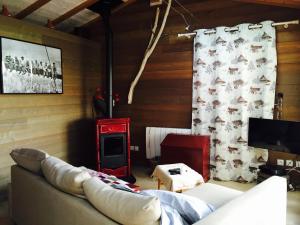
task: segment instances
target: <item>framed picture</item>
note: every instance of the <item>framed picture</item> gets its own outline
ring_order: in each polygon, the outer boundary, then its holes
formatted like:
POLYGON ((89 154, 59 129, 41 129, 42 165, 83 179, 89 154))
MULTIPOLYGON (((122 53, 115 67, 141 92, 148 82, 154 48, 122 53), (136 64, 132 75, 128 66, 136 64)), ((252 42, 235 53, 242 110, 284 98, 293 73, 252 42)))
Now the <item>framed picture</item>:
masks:
POLYGON ((41 94, 57 93, 59 94, 63 93, 63 85, 62 62, 61 49, 12 39, 1 37, 1 89, 2 93, 13 94, 13 93, 32 94, 36 93, 41 94))

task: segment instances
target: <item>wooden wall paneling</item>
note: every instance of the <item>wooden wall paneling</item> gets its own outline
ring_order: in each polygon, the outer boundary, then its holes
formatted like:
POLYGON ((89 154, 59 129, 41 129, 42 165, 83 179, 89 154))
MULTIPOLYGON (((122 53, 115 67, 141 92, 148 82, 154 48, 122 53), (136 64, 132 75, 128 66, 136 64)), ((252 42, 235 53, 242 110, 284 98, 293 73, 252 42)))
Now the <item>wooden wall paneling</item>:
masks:
MULTIPOLYGON (((147 1, 140 1, 113 15, 112 20, 114 35, 114 91, 121 94, 121 104, 114 108, 114 116, 130 116, 132 121, 131 127, 133 136, 131 137, 132 145, 140 145, 140 152, 132 152, 133 163, 145 163, 145 126, 159 126, 187 128, 191 127, 192 79, 193 51, 193 39, 177 39, 177 32, 184 32, 185 24, 180 16, 172 10, 168 19, 165 31, 154 52, 147 63, 142 77, 136 88, 132 105, 127 105, 127 97, 130 84, 137 72, 150 36, 150 29, 154 14, 154 9, 150 8, 147 1)), ((281 7, 219 0, 212 1, 182 0, 183 5, 190 10, 198 19, 197 21, 187 17, 193 28, 212 28, 218 26, 232 26, 242 23, 257 23, 264 20, 272 20, 276 22, 298 19, 300 10, 296 9, 282 8, 281 7)), ((299 48, 300 42, 300 26, 290 26, 287 30, 281 27, 277 28, 278 67, 277 86, 277 92, 284 92, 284 119, 291 120, 300 120, 299 94, 300 80, 299 48)), ((102 23, 91 24, 87 31, 90 39, 100 41, 104 39, 102 23)), ((174 3, 175 9, 181 9, 174 3)), ((273 160, 271 153, 269 158, 273 160)))
MULTIPOLYGON (((300 70, 299 62, 300 46, 300 30, 299 26, 292 26, 288 29, 281 28, 277 29, 277 37, 278 65, 277 86, 276 91, 284 94, 283 105, 283 119, 288 120, 293 120, 300 121, 300 103, 299 99, 300 91, 300 78, 299 74, 300 70)), ((270 160, 275 161, 279 154, 271 154, 270 160)))
MULTIPOLYGON (((296 161, 300 160, 300 156, 299 155, 291 154, 288 153, 275 151, 269 150, 269 162, 273 164, 277 164, 277 159, 280 159, 287 160, 287 159, 295 161, 298 160, 296 161)), ((295 163, 294 164, 295 166, 295 163)))
POLYGON ((261 4, 272 5, 285 7, 296 8, 300 9, 300 2, 296 0, 236 0, 242 2, 247 2, 257 4, 261 4))
POLYGON ((299 42, 295 41, 288 41, 290 42, 286 42, 278 43, 277 48, 277 52, 278 50, 279 54, 286 53, 299 53, 300 51, 300 46, 299 42))
POLYGON ((293 25, 295 26, 290 25, 288 29, 286 29, 282 27, 277 27, 277 41, 278 43, 292 41, 296 41, 300 40, 299 33, 299 25, 293 25))
POLYGON ((92 96, 96 87, 101 85, 103 69, 103 46, 99 43, 50 29, 34 25, 11 18, 0 16, 0 35, 6 37, 62 48, 63 79, 64 83, 64 94, 33 94, 27 95, 9 94, 0 94, 0 192, 0 200, 4 196, 7 184, 10 179, 10 167, 13 163, 9 155, 10 151, 14 148, 27 147, 43 149, 50 154, 67 160, 71 162, 79 162, 82 153, 92 152, 91 144, 94 139, 88 140, 93 136, 87 137, 94 129, 90 127, 91 121, 91 106, 92 96))
MULTIPOLYGON (((16 148, 21 146, 24 147, 29 147, 35 146, 36 148, 43 149, 48 152, 48 154, 56 156, 59 155, 59 156, 63 155, 66 157, 68 156, 68 152, 64 151, 61 151, 61 149, 66 149, 68 148, 70 144, 76 149, 76 142, 75 138, 69 145, 68 142, 70 140, 69 136, 75 136, 78 131, 76 130, 69 130, 71 131, 62 132, 51 135, 41 136, 37 136, 36 140, 28 139, 22 140, 15 143, 16 147, 16 148)), ((3 150, 1 151, 0 158, 0 163, 2 167, 10 166, 13 162, 9 154, 11 150, 11 143, 1 145, 3 146, 3 150)), ((6 178, 10 179, 10 176, 6 178)))

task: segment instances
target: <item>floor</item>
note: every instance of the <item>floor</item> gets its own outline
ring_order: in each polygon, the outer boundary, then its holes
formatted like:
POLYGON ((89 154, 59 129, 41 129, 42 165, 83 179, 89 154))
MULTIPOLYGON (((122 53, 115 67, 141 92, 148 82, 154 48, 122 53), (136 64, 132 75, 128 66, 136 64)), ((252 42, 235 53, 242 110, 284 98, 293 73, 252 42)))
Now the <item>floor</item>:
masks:
MULTIPOLYGON (((287 225, 300 225, 300 191, 296 191, 294 192, 288 192, 288 197, 287 218, 287 225)), ((157 182, 150 177, 151 172, 149 169, 142 167, 136 167, 133 169, 133 173, 137 179, 136 185, 137 184, 143 189, 157 189, 157 182)), ((244 184, 233 182, 224 182, 211 180, 208 182, 214 183, 228 187, 230 187, 238 190, 245 191, 253 187, 256 183, 244 184)), ((3 202, 0 202, 0 225, 12 225, 9 219, 8 212, 8 205, 7 201, 3 202)))

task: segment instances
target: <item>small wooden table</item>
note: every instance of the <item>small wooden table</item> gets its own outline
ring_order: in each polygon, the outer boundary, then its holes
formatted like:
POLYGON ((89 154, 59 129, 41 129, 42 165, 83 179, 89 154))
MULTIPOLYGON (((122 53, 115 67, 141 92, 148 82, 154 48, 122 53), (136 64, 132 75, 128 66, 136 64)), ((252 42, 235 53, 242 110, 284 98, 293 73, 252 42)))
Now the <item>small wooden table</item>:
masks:
POLYGON ((181 192, 185 190, 193 188, 198 185, 199 185, 205 182, 202 176, 194 170, 182 163, 177 163, 175 164, 170 164, 160 165, 156 166, 156 167, 152 175, 152 176, 157 178, 158 184, 158 189, 160 189, 162 183, 166 188, 167 190, 177 192, 181 192), (174 169, 175 168, 180 168, 181 174, 171 175, 168 170, 170 169, 174 169))

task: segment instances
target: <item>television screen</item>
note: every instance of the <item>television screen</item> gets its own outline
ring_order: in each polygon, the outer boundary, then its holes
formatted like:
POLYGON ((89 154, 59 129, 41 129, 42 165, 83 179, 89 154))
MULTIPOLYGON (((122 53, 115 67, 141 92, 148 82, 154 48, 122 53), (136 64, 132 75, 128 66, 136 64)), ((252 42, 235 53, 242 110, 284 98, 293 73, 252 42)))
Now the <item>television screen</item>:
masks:
POLYGON ((275 120, 255 118, 249 118, 248 144, 248 146, 267 149, 271 150, 278 151, 286 152, 296 154, 300 154, 300 122, 287 121, 279 120, 275 120))

